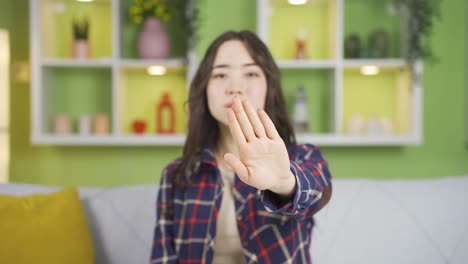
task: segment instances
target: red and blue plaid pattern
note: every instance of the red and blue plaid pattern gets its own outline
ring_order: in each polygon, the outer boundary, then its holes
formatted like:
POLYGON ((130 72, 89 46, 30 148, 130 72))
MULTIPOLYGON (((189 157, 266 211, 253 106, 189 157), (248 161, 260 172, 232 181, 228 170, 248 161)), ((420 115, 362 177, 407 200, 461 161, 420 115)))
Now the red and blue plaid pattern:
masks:
MULTIPOLYGON (((237 227, 243 247, 243 252, 247 263, 311 263, 309 251, 312 229, 314 225, 312 211, 318 207, 323 191, 331 182, 331 176, 326 162, 316 146, 309 144, 292 146, 288 148, 292 172, 297 177, 297 188, 292 201, 282 203, 278 196, 270 191, 261 191, 242 182, 239 178, 235 177, 233 192, 235 202, 237 227)), ((206 263, 212 263, 214 251, 214 239, 216 235, 216 221, 222 198, 222 182, 212 150, 206 148, 202 153, 197 171, 191 185, 184 190, 177 187, 173 196, 171 177, 180 160, 175 161, 167 166, 162 174, 156 205, 156 224, 151 259, 151 263, 179 263, 183 264, 206 263), (173 218, 169 218, 167 212, 173 198, 173 218)))

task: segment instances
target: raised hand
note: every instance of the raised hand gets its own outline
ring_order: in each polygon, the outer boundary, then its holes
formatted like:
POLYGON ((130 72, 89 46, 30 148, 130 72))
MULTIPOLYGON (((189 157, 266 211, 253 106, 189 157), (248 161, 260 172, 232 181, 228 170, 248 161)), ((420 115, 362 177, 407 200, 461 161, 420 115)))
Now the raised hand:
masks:
POLYGON ((256 188, 262 190, 268 189, 282 196, 290 196, 293 192, 295 188, 295 178, 290 169, 290 163, 288 153, 285 145, 268 115, 263 109, 256 111, 248 101, 241 102, 239 98, 235 98, 233 102, 232 109, 228 109, 228 120, 231 133, 239 151, 239 158, 231 153, 225 153, 224 158, 230 167, 231 166, 243 182, 256 188))

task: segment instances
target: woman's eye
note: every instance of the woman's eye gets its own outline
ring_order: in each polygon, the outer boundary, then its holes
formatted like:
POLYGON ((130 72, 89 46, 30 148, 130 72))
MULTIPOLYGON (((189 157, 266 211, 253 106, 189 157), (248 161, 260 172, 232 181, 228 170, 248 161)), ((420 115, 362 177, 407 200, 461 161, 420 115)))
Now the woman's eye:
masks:
POLYGON ((259 77, 259 74, 255 72, 248 72, 247 75, 247 77, 251 78, 258 77, 259 77))
POLYGON ((222 79, 226 78, 226 74, 222 73, 215 73, 217 74, 213 74, 213 78, 216 79, 222 79))

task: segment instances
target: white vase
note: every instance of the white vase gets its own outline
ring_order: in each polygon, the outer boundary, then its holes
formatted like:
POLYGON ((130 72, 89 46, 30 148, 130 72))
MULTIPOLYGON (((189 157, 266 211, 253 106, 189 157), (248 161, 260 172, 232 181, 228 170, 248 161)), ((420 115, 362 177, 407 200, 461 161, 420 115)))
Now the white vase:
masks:
POLYGON ((87 135, 91 133, 92 124, 92 120, 91 116, 87 115, 84 115, 80 117, 79 122, 79 133, 82 135, 87 135))
POLYGON ((364 120, 360 114, 353 114, 349 120, 347 124, 348 133, 352 135, 359 135, 363 133, 364 127, 364 120))

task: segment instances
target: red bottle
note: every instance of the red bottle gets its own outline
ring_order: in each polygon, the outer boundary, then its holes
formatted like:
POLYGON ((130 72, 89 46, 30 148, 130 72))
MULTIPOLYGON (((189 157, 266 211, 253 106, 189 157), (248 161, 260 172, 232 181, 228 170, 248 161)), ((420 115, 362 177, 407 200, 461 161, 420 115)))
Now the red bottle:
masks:
POLYGON ((174 106, 172 102, 169 97, 169 93, 163 93, 162 98, 162 99, 159 103, 156 110, 156 132, 159 133, 175 133, 175 111, 174 106), (163 120, 163 111, 168 111, 168 112, 169 120, 163 120), (167 126, 168 127, 163 126, 164 122, 167 126))

